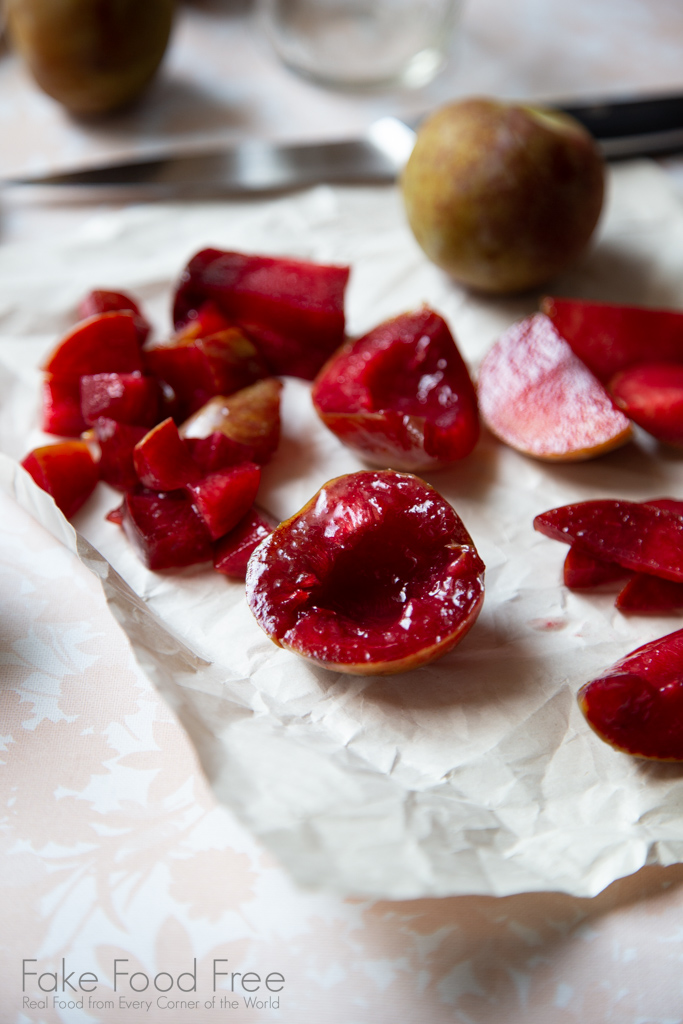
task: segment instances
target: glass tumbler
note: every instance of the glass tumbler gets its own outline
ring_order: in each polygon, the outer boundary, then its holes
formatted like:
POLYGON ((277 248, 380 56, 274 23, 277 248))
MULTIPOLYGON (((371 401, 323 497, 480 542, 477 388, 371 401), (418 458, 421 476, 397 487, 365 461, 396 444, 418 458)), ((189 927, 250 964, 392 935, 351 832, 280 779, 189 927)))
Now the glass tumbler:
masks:
POLYGON ((274 49, 288 67, 317 82, 334 87, 359 90, 401 86, 416 88, 427 84, 444 65, 462 0, 260 0, 261 18, 274 49))

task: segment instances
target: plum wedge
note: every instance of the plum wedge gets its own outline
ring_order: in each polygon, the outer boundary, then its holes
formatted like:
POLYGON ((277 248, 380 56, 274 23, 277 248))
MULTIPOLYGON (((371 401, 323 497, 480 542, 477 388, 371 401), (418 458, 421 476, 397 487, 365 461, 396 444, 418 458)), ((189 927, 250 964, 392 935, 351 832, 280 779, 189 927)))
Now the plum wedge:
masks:
POLYGON ((556 508, 537 516, 534 520, 534 528, 548 537, 570 544, 577 544, 580 548, 602 560, 616 563, 624 568, 676 581, 683 581, 683 517, 667 508, 633 502, 604 499, 582 502, 556 508))
POLYGON ((367 462, 402 469, 423 469, 446 465, 469 454, 479 437, 479 425, 476 395, 466 367, 446 322, 428 307, 415 312, 403 314, 380 325, 362 337, 346 344, 331 358, 316 378, 312 394, 314 407, 325 424, 343 443, 359 452, 367 462))
POLYGON ((679 447, 683 446, 683 363, 660 363, 639 364, 628 368, 616 374, 609 383, 608 389, 618 407, 633 421, 660 441, 679 447))
POLYGON ((550 317, 559 333, 568 343, 576 355, 584 362, 600 381, 606 384, 618 371, 638 363, 660 361, 683 363, 683 312, 546 296, 541 303, 541 310, 550 317))
POLYGON ((582 688, 578 695, 579 705, 591 728, 606 742, 621 751, 644 758, 668 761, 683 761, 683 630, 679 630, 664 637, 646 644, 619 661, 608 671, 582 688))
POLYGON ((461 640, 473 624, 482 606, 484 566, 464 525, 451 506, 434 489, 412 475, 389 471, 364 471, 330 480, 298 513, 278 526, 254 551, 247 568, 247 601, 260 626, 275 643, 333 671, 363 675, 387 675, 421 666, 446 653, 461 640))
POLYGON ((625 443, 631 436, 630 422, 616 407, 602 385, 574 353, 546 315, 537 314, 511 326, 488 352, 481 365, 478 380, 479 407, 483 419, 493 434, 505 443, 525 454, 541 459, 556 461, 579 461, 603 454, 625 443))
POLYGON ((305 261, 207 249, 196 254, 184 270, 177 288, 174 303, 174 322, 180 328, 194 317, 207 301, 213 301, 225 316, 241 324, 256 343, 271 372, 276 375, 287 374, 311 380, 326 360, 344 341, 344 294, 349 275, 349 267, 321 265, 305 261))

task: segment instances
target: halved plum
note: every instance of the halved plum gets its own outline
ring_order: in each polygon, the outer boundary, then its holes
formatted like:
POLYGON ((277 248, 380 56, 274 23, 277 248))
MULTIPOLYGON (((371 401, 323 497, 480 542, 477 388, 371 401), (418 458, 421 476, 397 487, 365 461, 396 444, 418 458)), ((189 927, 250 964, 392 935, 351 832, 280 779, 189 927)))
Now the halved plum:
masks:
POLYGON ((185 325, 207 300, 213 300, 227 317, 242 324, 257 344, 271 372, 276 375, 287 374, 311 380, 326 360, 344 341, 344 294, 349 274, 349 267, 322 265, 305 261, 207 249, 196 254, 184 270, 177 288, 174 303, 174 321, 177 327, 185 325))
POLYGON ((683 761, 683 629, 644 645, 616 663, 608 672, 584 686, 578 694, 579 705, 588 723, 599 737, 620 751, 645 758, 667 761, 683 761))
POLYGON ((683 363, 658 362, 635 365, 619 372, 609 382, 608 389, 618 407, 633 421, 660 441, 679 447, 683 446, 683 363))
POLYGON ((627 501, 604 499, 575 503, 550 510, 535 517, 534 528, 548 537, 577 546, 600 559, 617 563, 624 568, 676 581, 683 581, 683 517, 667 508, 627 501))
POLYGON ((416 312, 403 314, 380 325, 359 339, 349 342, 331 357, 314 382, 312 397, 316 411, 326 425, 343 443, 357 451, 369 462, 401 469, 425 469, 444 465, 464 457, 472 450, 479 436, 479 425, 476 394, 466 367, 446 322, 436 313, 426 307, 416 312))
POLYGON ((150 325, 137 304, 128 294, 109 290, 97 289, 90 292, 79 304, 78 313, 80 318, 84 319, 100 313, 111 312, 132 312, 139 344, 143 345, 150 332, 150 325))
POLYGON ((29 473, 38 486, 52 496, 58 507, 68 519, 77 512, 93 491, 98 481, 98 468, 86 443, 81 441, 68 441, 35 449, 24 458, 21 464, 29 473))
POLYGON ((480 412, 489 429, 503 442, 525 454, 541 459, 557 461, 575 461, 589 459, 609 451, 627 442, 631 436, 630 422, 616 407, 602 385, 571 349, 546 315, 537 314, 512 325, 493 346, 481 364, 478 380, 478 395, 480 412))
POLYGON ((618 371, 635 364, 650 361, 670 361, 683 363, 683 312, 565 298, 545 297, 541 303, 541 310, 550 317, 559 333, 568 343, 574 352, 602 383, 606 384, 618 371))
POLYGON ((484 565, 458 515, 436 490, 414 476, 387 470, 358 472, 330 480, 298 513, 278 526, 254 551, 247 569, 247 601, 258 623, 275 643, 333 671, 362 675, 389 674, 410 670, 438 658, 457 644, 475 622, 484 598, 484 565))
POLYGON ((200 464, 206 452, 206 446, 196 444, 196 440, 207 439, 217 432, 223 434, 233 444, 235 456, 232 462, 250 461, 265 464, 273 454, 279 442, 280 432, 280 398, 282 390, 282 383, 274 378, 266 378, 229 396, 215 396, 180 426, 180 435, 192 444, 193 455, 200 464))

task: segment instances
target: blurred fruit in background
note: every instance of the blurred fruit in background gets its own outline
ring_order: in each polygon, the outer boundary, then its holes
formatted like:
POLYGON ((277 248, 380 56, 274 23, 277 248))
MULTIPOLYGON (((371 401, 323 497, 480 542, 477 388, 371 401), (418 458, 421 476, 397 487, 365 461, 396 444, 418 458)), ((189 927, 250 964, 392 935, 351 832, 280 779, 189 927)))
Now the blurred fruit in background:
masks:
POLYGON ((12 41, 27 63, 38 85, 47 93, 76 115, 98 115, 117 109, 136 98, 150 82, 162 59, 169 40, 176 0, 5 0, 6 17, 12 41))

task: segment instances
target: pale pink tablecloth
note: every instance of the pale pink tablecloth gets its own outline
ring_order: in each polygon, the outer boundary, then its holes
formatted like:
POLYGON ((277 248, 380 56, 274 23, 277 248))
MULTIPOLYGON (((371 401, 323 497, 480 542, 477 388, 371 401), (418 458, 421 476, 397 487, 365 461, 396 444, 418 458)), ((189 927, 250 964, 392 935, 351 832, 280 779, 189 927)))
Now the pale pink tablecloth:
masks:
MULTIPOLYGON (((643 870, 588 901, 550 894, 371 903, 302 891, 210 794, 189 742, 173 714, 139 671, 93 575, 9 499, 2 499, 0 555, 2 866, 0 1024, 52 1021, 207 1022, 223 1019, 292 1024, 359 1024, 409 1022, 489 1024, 678 1024, 683 1018, 683 867, 643 870), (221 974, 214 1001, 213 970, 235 972, 234 995, 221 974), (177 980, 187 989, 196 970, 196 992, 178 993, 177 980), (175 999, 198 1005, 168 1009, 175 999)), ((96 161, 104 155, 253 134, 294 138, 354 134, 381 113, 416 113, 451 95, 479 92, 547 97, 683 87, 683 8, 665 0, 606 0, 602 3, 469 0, 451 68, 420 95, 349 97, 315 89, 277 66, 241 6, 207 2, 184 8, 163 73, 140 108, 98 126, 77 125, 36 90, 11 54, 0 59, 0 162, 4 175, 96 161)), ((71 230, 97 212, 92 206, 36 204, 4 195, 0 243, 40 238, 42 232, 71 230)))

